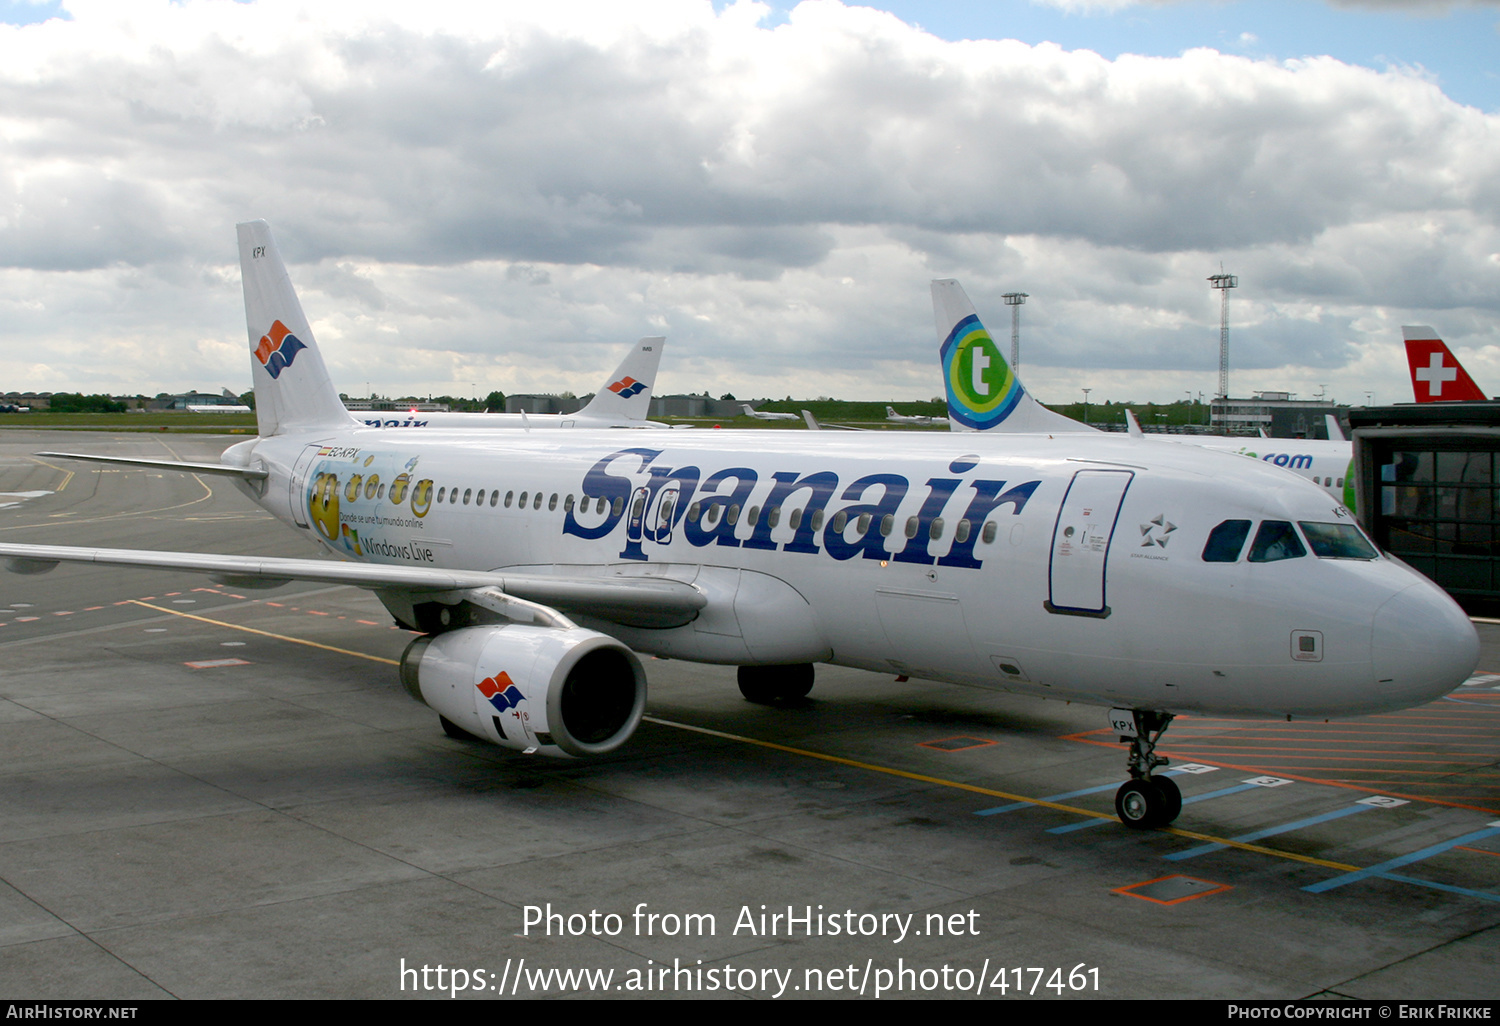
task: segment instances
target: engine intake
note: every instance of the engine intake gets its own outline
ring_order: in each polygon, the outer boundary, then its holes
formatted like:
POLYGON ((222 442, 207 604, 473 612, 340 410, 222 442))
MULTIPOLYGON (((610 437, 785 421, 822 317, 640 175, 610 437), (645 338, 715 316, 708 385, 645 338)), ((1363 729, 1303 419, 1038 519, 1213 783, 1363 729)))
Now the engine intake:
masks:
POLYGON ((470 733, 505 747, 558 756, 590 756, 608 753, 625 742, 638 726, 646 704, 646 677, 640 661, 628 647, 603 634, 582 628, 561 629, 520 624, 472 627, 415 639, 402 655, 400 674, 410 695, 470 733))

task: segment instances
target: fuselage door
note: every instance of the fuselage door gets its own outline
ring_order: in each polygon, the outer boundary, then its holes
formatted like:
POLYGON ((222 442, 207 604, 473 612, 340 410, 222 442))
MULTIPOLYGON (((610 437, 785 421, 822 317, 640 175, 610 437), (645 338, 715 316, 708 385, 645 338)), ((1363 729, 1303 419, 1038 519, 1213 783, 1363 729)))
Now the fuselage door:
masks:
POLYGON ((1065 496, 1055 525, 1049 564, 1049 598, 1044 606, 1049 612, 1102 617, 1109 615, 1106 590, 1107 559, 1121 504, 1134 475, 1130 470, 1081 470, 1076 472, 1065 496))
POLYGON ((297 459, 289 479, 289 504, 292 515, 298 527, 308 528, 307 503, 305 485, 308 468, 323 446, 316 444, 305 447, 297 459))

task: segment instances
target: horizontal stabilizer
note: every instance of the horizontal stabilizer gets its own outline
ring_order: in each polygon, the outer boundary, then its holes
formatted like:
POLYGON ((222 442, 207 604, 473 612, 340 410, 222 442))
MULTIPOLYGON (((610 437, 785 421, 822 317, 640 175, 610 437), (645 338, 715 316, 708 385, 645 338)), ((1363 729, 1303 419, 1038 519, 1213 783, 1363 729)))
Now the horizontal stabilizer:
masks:
POLYGON ((238 477, 249 480, 262 480, 268 477, 268 471, 261 469, 213 463, 198 463, 179 461, 147 459, 45 451, 34 453, 40 457, 60 458, 76 460, 172 470, 198 474, 213 474, 238 477))

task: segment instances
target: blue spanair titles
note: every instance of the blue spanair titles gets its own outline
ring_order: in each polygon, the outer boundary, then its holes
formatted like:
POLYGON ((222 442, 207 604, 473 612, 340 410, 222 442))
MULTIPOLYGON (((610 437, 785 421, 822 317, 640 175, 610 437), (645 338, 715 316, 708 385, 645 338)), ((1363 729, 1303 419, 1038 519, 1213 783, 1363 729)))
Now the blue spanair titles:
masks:
POLYGON ((895 514, 914 485, 901 473, 873 473, 845 483, 835 471, 779 471, 768 474, 769 491, 757 470, 739 465, 706 473, 698 466, 669 467, 656 463, 664 450, 628 447, 601 458, 584 476, 581 502, 567 510, 562 533, 591 541, 607 537, 625 521, 625 543, 619 558, 648 560, 647 545, 667 545, 679 536, 693 547, 722 546, 813 555, 822 552, 840 561, 855 558, 978 569, 983 563, 974 553, 985 521, 1000 511, 1019 514, 1041 483, 1038 479, 1018 482, 964 476, 979 465, 970 457, 949 464, 950 477, 932 477, 916 487, 922 496, 919 511, 895 528, 895 514))

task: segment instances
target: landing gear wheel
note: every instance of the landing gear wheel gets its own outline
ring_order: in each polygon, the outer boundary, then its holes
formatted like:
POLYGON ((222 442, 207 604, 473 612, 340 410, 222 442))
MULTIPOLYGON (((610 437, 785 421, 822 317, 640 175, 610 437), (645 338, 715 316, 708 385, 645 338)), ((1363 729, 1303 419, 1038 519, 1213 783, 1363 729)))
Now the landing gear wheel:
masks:
POLYGON ((1125 825, 1134 829, 1148 829, 1166 825, 1172 822, 1181 811, 1182 799, 1180 789, 1169 776, 1150 779, 1137 779, 1126 782, 1117 792, 1115 802, 1118 817, 1125 825))
POLYGON ((1155 826, 1162 810, 1163 798, 1150 780, 1131 780, 1122 785, 1117 792, 1115 802, 1118 817, 1125 825, 1134 829, 1148 829, 1155 826))
POLYGON ((1181 812, 1182 804, 1182 797, 1180 789, 1171 777, 1164 776, 1152 777, 1151 783, 1156 787, 1163 797, 1162 815, 1159 824, 1164 826, 1173 822, 1181 812))
POLYGON ((814 681, 814 668, 812 664, 794 664, 769 666, 740 666, 737 672, 738 684, 743 696, 749 701, 760 704, 801 699, 810 694, 814 681))
POLYGON ((446 717, 440 716, 440 723, 445 734, 450 738, 463 741, 471 741, 476 740, 476 736, 465 730, 446 717))

